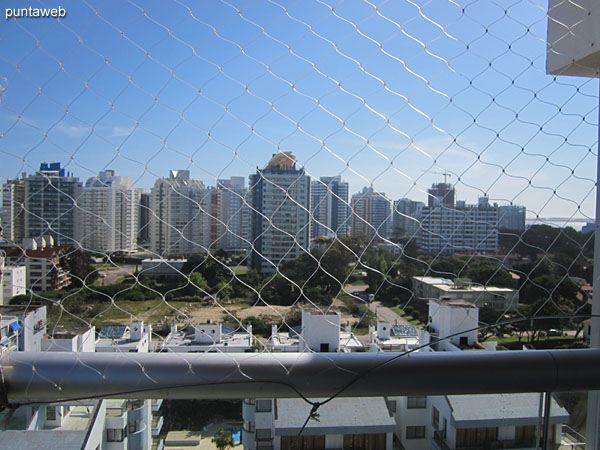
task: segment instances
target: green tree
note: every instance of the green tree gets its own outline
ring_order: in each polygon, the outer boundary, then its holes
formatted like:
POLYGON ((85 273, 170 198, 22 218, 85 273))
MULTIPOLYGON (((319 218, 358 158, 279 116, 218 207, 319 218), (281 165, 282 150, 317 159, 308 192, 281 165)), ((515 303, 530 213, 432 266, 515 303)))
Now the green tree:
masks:
POLYGON ((188 279, 184 282, 183 289, 181 295, 194 296, 203 295, 201 290, 205 290, 207 283, 206 279, 200 273, 196 272, 189 273, 188 279))
POLYGON ((71 279, 71 286, 76 287, 80 287, 84 284, 92 284, 99 276, 98 272, 91 264, 90 259, 86 253, 80 250, 70 248, 65 254, 60 257, 60 266, 67 272, 71 279))
POLYGON ((215 435, 214 440, 216 446, 219 450, 223 450, 227 448, 235 445, 233 438, 231 433, 220 428, 215 435))

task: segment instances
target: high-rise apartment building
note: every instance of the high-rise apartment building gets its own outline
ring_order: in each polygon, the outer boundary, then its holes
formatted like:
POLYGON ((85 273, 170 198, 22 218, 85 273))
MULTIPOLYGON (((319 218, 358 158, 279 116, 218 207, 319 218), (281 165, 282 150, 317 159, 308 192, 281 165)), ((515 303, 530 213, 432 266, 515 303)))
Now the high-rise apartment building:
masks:
POLYGON ((476 205, 470 205, 458 200, 454 205, 454 188, 437 191, 444 196, 439 197, 433 193, 436 184, 433 189, 429 190, 430 194, 434 196, 427 206, 422 208, 421 220, 421 230, 418 242, 421 249, 430 254, 451 254, 458 252, 492 253, 498 250, 498 204, 490 205, 488 197, 481 197, 476 205), (452 198, 452 203, 442 200, 452 198))
POLYGON ((217 221, 217 231, 220 247, 224 250, 230 252, 241 252, 245 251, 249 248, 250 232, 251 227, 250 220, 250 210, 247 197, 248 191, 245 185, 245 177, 233 176, 229 179, 219 179, 216 191, 219 199, 219 221, 217 221))
POLYGON ((77 244, 81 236, 81 229, 79 225, 79 201, 82 189, 82 183, 62 168, 60 163, 41 163, 39 171, 32 175, 23 174, 21 179, 8 180, 3 187, 3 232, 6 239, 19 244, 25 238, 37 238, 41 236, 52 236, 57 244, 77 244))
POLYGON ((509 205, 499 206, 498 211, 499 216, 498 229, 508 229, 521 232, 525 231, 526 217, 526 210, 525 206, 509 205))
POLYGON ((82 229, 81 245, 83 249, 102 253, 123 252, 132 252, 136 250, 139 214, 139 191, 134 187, 131 178, 117 175, 114 170, 103 170, 96 176, 87 180, 80 200, 82 229))
POLYGON ((295 259, 308 250, 310 239, 310 178, 302 168, 296 170, 296 157, 289 152, 274 155, 265 168, 250 176, 249 196, 252 209, 252 247, 249 265, 260 272, 274 272, 281 263, 295 259))
POLYGON ((210 244, 210 192, 201 181, 190 179, 190 170, 175 170, 170 172, 169 177, 158 179, 151 190, 150 195, 150 231, 151 251, 161 256, 204 253, 210 244))
POLYGON ((414 236, 418 231, 420 227, 420 218, 422 214, 422 208, 425 206, 423 202, 415 201, 407 198, 404 198, 394 201, 393 206, 392 231, 391 235, 395 237, 414 236))
POLYGON ((348 183, 343 181, 339 175, 334 177, 320 177, 319 181, 316 180, 311 182, 311 238, 324 237, 333 237, 336 235, 344 235, 348 234, 348 225, 349 207, 348 200, 349 190, 348 183))
POLYGON ((25 236, 25 174, 22 179, 13 179, 7 180, 2 189, 2 234, 4 239, 11 242, 20 244, 25 236))
POLYGON ((351 232, 353 236, 362 236, 366 237, 368 241, 385 239, 389 237, 389 231, 391 227, 391 202, 385 197, 385 193, 375 192, 372 187, 364 187, 362 192, 352 195, 351 206, 352 208, 350 220, 351 226, 351 232))

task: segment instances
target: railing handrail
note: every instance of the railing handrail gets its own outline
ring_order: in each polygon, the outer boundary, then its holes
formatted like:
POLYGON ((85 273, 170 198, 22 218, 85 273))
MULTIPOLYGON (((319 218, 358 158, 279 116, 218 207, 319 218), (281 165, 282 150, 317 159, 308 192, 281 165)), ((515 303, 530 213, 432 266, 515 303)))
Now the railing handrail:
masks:
POLYGON ((490 351, 441 353, 431 352, 405 354, 401 353, 243 353, 216 354, 96 353, 20 352, 4 353, 0 359, 6 394, 10 400, 25 399, 62 401, 71 399, 98 398, 257 398, 269 393, 269 397, 327 397, 337 394, 347 397, 503 393, 577 391, 600 389, 600 349, 496 352, 490 351))

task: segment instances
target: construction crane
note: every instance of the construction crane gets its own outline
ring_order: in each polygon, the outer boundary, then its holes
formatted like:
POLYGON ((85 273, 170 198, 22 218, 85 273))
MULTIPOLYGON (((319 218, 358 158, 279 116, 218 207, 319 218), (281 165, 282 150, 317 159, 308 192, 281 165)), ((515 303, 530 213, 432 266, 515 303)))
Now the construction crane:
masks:
POLYGON ((447 178, 450 177, 454 176, 446 171, 442 172, 436 172, 427 170, 423 170, 423 172, 430 174, 441 175, 444 177, 444 183, 447 183, 447 178))

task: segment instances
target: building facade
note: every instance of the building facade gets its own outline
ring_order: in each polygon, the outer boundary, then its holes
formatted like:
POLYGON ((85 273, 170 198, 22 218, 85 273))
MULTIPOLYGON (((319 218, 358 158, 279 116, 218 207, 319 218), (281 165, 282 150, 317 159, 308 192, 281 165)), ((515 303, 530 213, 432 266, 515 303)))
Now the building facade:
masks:
POLYGON ((521 232, 525 231, 526 225, 526 209, 524 206, 510 205, 498 206, 498 216, 499 214, 498 225, 498 229, 507 229, 521 232))
POLYGON ((325 237, 331 238, 337 235, 347 235, 349 226, 348 220, 349 216, 349 206, 348 202, 349 188, 348 183, 342 180, 340 175, 333 177, 320 177, 319 181, 315 180, 311 183, 311 238, 325 237))
POLYGON ((51 235, 57 244, 72 244, 77 245, 81 238, 80 215, 80 207, 79 203, 82 190, 82 183, 62 168, 60 163, 41 163, 39 171, 32 175, 23 174, 22 179, 8 180, 3 187, 3 233, 6 239, 19 244, 23 238, 35 238, 45 235, 51 235))
POLYGON ((394 201, 393 206, 392 229, 391 236, 398 238, 416 236, 420 228, 420 219, 422 215, 422 210, 425 205, 423 202, 415 201, 407 198, 403 198, 398 200, 394 201))
POLYGON ((137 247, 137 240, 139 213, 139 191, 134 188, 132 178, 119 176, 112 170, 104 170, 96 177, 88 179, 84 187, 80 203, 82 209, 80 215, 82 222, 82 230, 81 247, 88 251, 103 253, 123 252, 127 253, 135 251, 137 247))
POLYGON ((189 170, 170 171, 169 177, 158 179, 151 190, 150 195, 150 231, 151 251, 160 256, 166 257, 170 255, 185 255, 206 252, 211 243, 210 228, 211 223, 210 216, 210 192, 200 180, 191 180, 189 170))
MULTIPOLYGON (((422 251, 431 254, 449 255, 457 252, 468 253, 480 253, 487 254, 497 252, 498 248, 498 208, 497 204, 490 205, 488 197, 481 197, 476 205, 470 205, 461 200, 451 204, 449 198, 454 199, 454 190, 444 188, 443 192, 435 192, 445 197, 430 196, 428 206, 422 208, 421 227, 418 244, 422 251)), ((431 188, 430 193, 435 190, 431 188)))
POLYGON ((2 238, 13 243, 21 243, 25 236, 25 174, 22 179, 13 179, 7 180, 2 189, 2 238))
POLYGON ((218 182, 216 192, 218 196, 219 206, 217 212, 219 220, 216 221, 216 234, 219 244, 219 248, 229 252, 234 252, 238 253, 245 252, 249 249, 250 232, 251 228, 250 217, 250 209, 248 203, 248 190, 246 186, 244 177, 232 177, 228 179, 219 179, 218 182))
POLYGON ((351 229, 351 234, 358 237, 363 236, 369 241, 387 239, 392 225, 391 208, 391 202, 385 197, 385 193, 375 192, 372 187, 364 187, 362 191, 352 196, 351 205, 351 215, 350 219, 351 229))
POLYGON ((308 251, 310 240, 310 178, 302 168, 296 169, 296 158, 289 152, 274 155, 265 168, 250 176, 250 188, 249 196, 252 209, 251 214, 252 231, 251 236, 252 247, 249 262, 250 267, 262 273, 275 272, 281 263, 295 259, 308 251))

